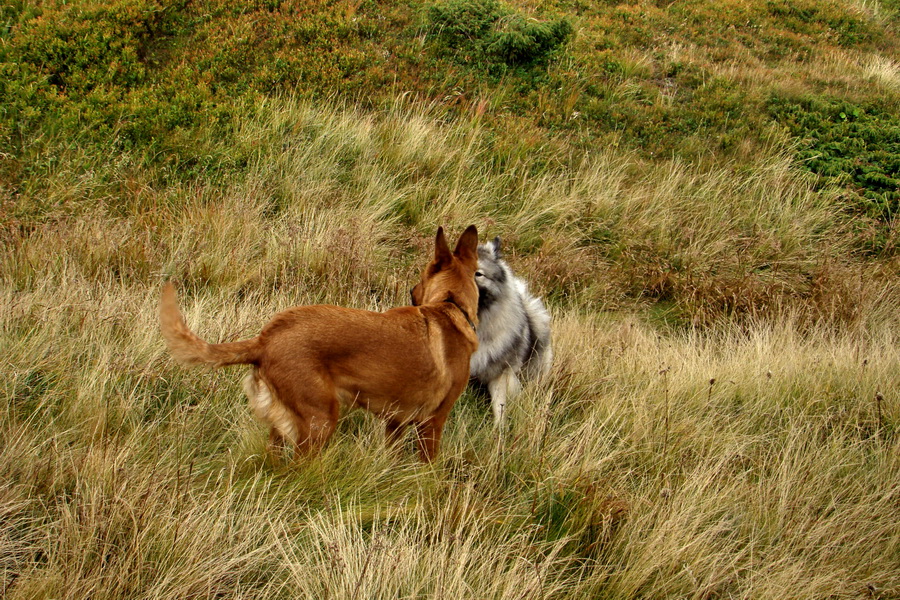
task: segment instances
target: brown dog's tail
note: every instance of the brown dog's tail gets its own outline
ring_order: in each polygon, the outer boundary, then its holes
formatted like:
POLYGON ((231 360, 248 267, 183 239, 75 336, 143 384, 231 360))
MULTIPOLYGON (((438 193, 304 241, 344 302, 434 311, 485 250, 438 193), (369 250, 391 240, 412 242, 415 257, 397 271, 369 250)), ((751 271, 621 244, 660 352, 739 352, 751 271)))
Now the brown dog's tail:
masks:
POLYGON ((233 343, 209 344, 189 329, 177 304, 175 288, 171 282, 167 282, 163 287, 159 310, 161 330, 170 351, 177 360, 186 365, 210 365, 216 367, 234 364, 251 364, 259 361, 261 349, 258 338, 233 343))

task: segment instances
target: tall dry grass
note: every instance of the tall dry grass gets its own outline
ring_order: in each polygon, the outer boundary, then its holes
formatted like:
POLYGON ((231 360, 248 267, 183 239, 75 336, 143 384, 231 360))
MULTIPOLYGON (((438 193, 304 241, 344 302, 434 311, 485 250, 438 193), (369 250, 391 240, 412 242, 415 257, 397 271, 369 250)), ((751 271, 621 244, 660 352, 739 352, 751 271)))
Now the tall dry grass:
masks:
POLYGON ((449 123, 411 108, 377 116, 284 103, 262 107, 254 118, 238 122, 247 168, 229 177, 161 187, 151 174, 97 163, 97 185, 74 189, 66 172, 47 186, 83 200, 24 227, 7 228, 11 249, 0 257, 0 352, 4 365, 0 424, 0 595, 11 599, 67 597, 116 598, 443 598, 728 597, 751 598, 900 597, 900 441, 900 325, 896 317, 896 270, 853 260, 845 223, 776 150, 750 172, 678 164, 655 168, 609 150, 540 171, 532 151, 493 148, 476 123, 449 123), (298 303, 327 302, 378 310, 405 303, 439 222, 457 229, 470 222, 507 239, 513 265, 552 301, 557 359, 551 375, 512 403, 507 438, 496 439, 485 400, 467 392, 452 411, 439 462, 420 466, 411 449, 398 457, 386 451, 378 421, 363 412, 345 414, 330 445, 316 459, 286 464, 264 455, 266 431, 252 419, 239 388, 240 370, 185 371, 167 357, 154 312, 162 279, 178 279, 188 320, 206 339, 221 340, 252 335, 276 310, 298 303), (681 317, 675 321, 646 306, 652 300, 681 317))

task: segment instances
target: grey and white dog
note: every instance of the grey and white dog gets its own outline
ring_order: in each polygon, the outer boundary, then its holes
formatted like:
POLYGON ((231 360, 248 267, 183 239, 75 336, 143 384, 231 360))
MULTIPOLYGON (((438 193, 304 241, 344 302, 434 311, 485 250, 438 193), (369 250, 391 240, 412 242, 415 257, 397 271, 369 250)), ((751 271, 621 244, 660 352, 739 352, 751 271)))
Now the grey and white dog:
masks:
POLYGON ((550 315, 540 299, 530 294, 524 281, 514 275, 508 264, 502 259, 500 237, 479 246, 476 278, 479 294, 478 314, 479 324, 477 331, 479 346, 470 361, 470 376, 487 387, 490 397, 496 425, 502 427, 505 423, 506 403, 521 390, 519 378, 534 379, 545 375, 550 369, 553 355, 551 346, 550 315))

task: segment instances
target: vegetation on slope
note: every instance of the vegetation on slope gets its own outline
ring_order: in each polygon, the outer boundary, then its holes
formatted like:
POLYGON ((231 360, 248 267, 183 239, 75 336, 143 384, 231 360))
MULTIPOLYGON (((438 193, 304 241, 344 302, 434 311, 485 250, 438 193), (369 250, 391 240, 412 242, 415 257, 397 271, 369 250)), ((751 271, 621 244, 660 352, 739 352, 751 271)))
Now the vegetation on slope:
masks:
POLYGON ((543 2, 286 2, 214 1, 15 2, 0 8, 0 296, 0 441, 0 596, 12 599, 53 597, 432 598, 900 597, 900 461, 900 336, 896 209, 897 4, 888 2, 543 2), (323 456, 284 464, 264 455, 265 431, 253 421, 241 395, 239 370, 189 371, 171 362, 158 333, 155 308, 162 279, 178 281, 189 323, 211 341, 251 336, 275 311, 299 303, 330 303, 379 310, 405 303, 440 223, 457 232, 473 221, 484 236, 502 235, 512 265, 547 299, 554 315, 555 369, 511 405, 510 431, 498 440, 483 398, 467 392, 453 410, 440 460, 430 467, 385 451, 380 424, 361 411, 345 415, 323 456))
POLYGON ((889 3, 853 4, 799 0, 712 3, 701 0, 663 4, 636 1, 593 5, 575 2, 512 6, 492 0, 386 3, 362 0, 298 2, 120 0, 112 3, 12 2, 5 7, 0 58, 1 137, 6 150, 2 178, 8 194, 32 194, 67 149, 90 146, 110 152, 137 151, 140 165, 168 166, 167 174, 186 178, 235 166, 195 145, 196 131, 211 128, 228 137, 233 116, 243 114, 263 96, 286 94, 321 100, 339 95, 369 106, 386 106, 406 92, 448 108, 450 116, 478 110, 501 138, 529 136, 538 144, 553 143, 586 149, 613 144, 635 149, 647 157, 678 157, 693 161, 743 160, 760 152, 788 133, 829 164, 808 163, 810 169, 855 193, 857 212, 883 225, 875 250, 893 249, 897 152, 893 143, 899 113, 896 34, 897 8, 889 3), (876 120, 867 131, 841 130, 836 141, 829 123, 840 113, 876 120), (866 156, 862 164, 844 164, 860 151, 866 156), (825 108, 849 103, 850 111, 825 108))

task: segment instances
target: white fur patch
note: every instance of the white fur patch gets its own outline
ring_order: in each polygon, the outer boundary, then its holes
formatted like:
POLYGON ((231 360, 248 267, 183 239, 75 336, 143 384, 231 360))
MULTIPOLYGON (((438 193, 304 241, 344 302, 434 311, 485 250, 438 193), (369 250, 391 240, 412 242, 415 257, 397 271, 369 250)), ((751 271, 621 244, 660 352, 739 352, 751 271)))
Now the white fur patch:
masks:
POLYGON ((261 380, 255 370, 245 377, 243 384, 244 391, 248 398, 252 409, 257 419, 273 428, 283 437, 296 444, 298 433, 292 417, 288 411, 277 399, 263 380, 261 380))

